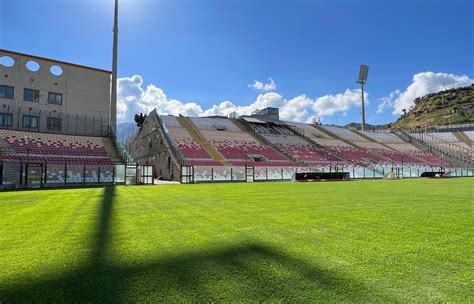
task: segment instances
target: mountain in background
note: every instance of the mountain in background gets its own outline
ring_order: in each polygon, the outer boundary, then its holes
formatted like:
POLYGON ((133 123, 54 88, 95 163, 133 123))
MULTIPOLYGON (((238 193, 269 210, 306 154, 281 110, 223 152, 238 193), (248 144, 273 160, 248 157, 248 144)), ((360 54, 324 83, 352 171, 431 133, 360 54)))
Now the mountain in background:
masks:
MULTIPOLYGON (((373 131, 382 129, 386 129, 390 127, 390 124, 379 125, 375 125, 367 124, 366 122, 365 129, 367 131, 373 131)), ((350 123, 343 126, 342 127, 350 129, 354 129, 361 130, 361 123, 353 122, 350 123)))
POLYGON ((135 122, 123 122, 125 123, 121 123, 117 124, 117 137, 118 141, 123 142, 124 142, 130 137, 134 135, 138 130, 138 128, 135 122))

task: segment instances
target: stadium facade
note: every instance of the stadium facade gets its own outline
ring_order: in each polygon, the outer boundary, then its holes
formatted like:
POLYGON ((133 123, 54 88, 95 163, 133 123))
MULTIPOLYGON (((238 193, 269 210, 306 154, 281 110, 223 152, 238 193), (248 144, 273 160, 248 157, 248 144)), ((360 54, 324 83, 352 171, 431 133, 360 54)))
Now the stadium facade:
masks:
POLYGON ((116 116, 111 114, 111 109, 117 105, 111 103, 110 93, 111 89, 111 71, 94 68, 0 49, 0 55, 4 63, 0 68, 0 98, 1 126, 14 130, 76 135, 105 136, 109 134, 116 122, 116 116))
POLYGON ((291 180, 297 172, 329 172, 348 171, 351 178, 381 178, 388 173, 395 172, 396 177, 419 177, 425 172, 435 172, 442 171, 455 176, 472 176, 472 142, 474 138, 474 126, 463 126, 463 132, 453 128, 445 132, 437 130, 396 130, 377 132, 352 130, 335 126, 326 126, 279 120, 277 108, 268 108, 254 112, 252 115, 233 118, 215 116, 211 117, 191 117, 164 115, 159 115, 156 110, 150 113, 137 135, 128 142, 128 149, 138 164, 149 164, 155 167, 155 178, 187 182, 277 180, 291 180))
POLYGON ((115 139, 116 111, 116 102, 111 96, 111 71, 0 49, 0 188, 21 188, 54 187, 143 182, 151 183, 151 169, 147 167, 127 166, 128 159, 115 139))

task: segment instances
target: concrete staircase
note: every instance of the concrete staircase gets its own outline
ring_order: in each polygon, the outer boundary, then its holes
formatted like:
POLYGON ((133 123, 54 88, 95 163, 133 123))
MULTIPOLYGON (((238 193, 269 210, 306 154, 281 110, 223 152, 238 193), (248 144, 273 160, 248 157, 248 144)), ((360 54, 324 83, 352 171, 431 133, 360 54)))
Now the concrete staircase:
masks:
POLYGON ((228 162, 220 152, 213 146, 208 142, 199 130, 194 124, 190 118, 182 116, 178 116, 177 119, 181 126, 187 130, 190 134, 193 139, 202 146, 205 151, 210 155, 212 159, 226 166, 231 166, 228 162))
POLYGON ((124 160, 118 152, 116 147, 113 142, 113 139, 109 138, 102 138, 102 141, 106 151, 111 160, 114 164, 121 164, 126 163, 125 158, 124 160))
POLYGON ((263 145, 270 147, 281 155, 285 157, 289 160, 293 161, 300 164, 304 166, 309 166, 308 164, 302 161, 298 160, 291 155, 280 149, 276 146, 271 143, 264 137, 259 134, 253 130, 251 126, 246 121, 239 119, 230 119, 241 131, 249 134, 258 142, 263 145))
POLYGON ((462 132, 460 131, 455 131, 457 132, 453 132, 454 136, 461 142, 463 142, 467 144, 472 150, 473 144, 474 144, 472 140, 462 132))

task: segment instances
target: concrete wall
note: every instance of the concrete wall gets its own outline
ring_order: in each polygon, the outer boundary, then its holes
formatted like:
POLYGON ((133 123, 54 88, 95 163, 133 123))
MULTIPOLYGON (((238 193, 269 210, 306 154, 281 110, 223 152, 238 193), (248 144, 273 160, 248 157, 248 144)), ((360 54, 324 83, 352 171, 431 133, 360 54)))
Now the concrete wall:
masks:
POLYGON ((136 162, 140 165, 153 165, 155 170, 155 176, 165 180, 172 180, 179 181, 179 176, 180 168, 177 160, 173 154, 169 144, 166 139, 158 121, 156 111, 154 110, 149 114, 144 123, 142 130, 138 133, 134 139, 129 145, 129 151, 136 162))
POLYGON ((31 130, 41 132, 98 136, 106 136, 110 125, 115 123, 115 117, 110 117, 110 96, 111 72, 103 70, 48 59, 4 50, 0 51, 0 84, 14 87, 14 99, 0 98, 0 113, 12 113, 13 122, 10 129, 17 130, 29 130, 22 127, 22 115, 29 115, 39 116, 39 129, 31 130), (38 90, 40 94, 39 102, 24 101, 24 88, 38 90), (60 131, 47 130, 47 117, 60 117, 62 126, 60 131), (48 104, 48 91, 62 94, 62 105, 48 104), (37 71, 30 71, 27 67, 28 61, 35 61, 41 68, 37 71), (56 76, 50 70, 51 66, 59 66, 62 70, 62 75, 56 76), (12 67, 3 66, 1 63, 7 61, 5 56, 11 57, 15 61, 12 67))

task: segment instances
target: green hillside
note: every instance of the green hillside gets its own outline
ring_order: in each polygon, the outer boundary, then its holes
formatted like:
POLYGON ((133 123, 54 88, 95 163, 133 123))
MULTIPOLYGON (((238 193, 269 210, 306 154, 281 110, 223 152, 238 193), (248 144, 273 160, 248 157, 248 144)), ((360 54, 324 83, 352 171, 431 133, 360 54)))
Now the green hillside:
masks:
POLYGON ((392 123, 392 127, 411 127, 409 128, 417 127, 442 125, 457 124, 474 123, 474 83, 471 86, 447 90, 436 93, 429 94, 415 100, 415 105, 407 113, 402 115, 398 120, 392 123))

